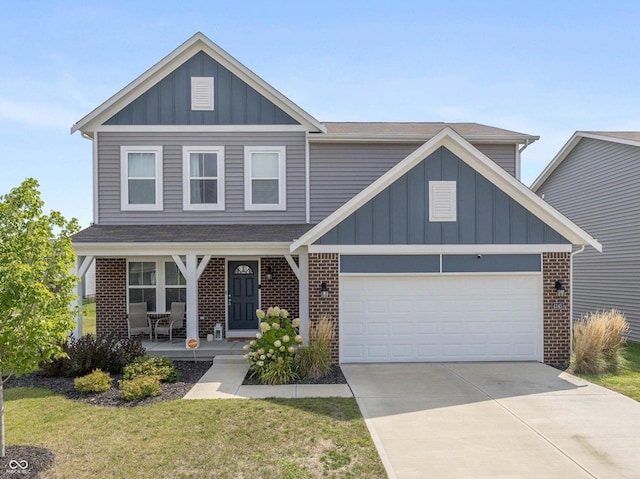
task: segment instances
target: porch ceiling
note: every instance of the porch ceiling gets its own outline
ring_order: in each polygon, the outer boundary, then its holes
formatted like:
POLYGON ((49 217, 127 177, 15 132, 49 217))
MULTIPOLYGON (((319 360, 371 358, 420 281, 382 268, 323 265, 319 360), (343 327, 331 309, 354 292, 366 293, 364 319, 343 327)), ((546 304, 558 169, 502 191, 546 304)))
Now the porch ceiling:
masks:
POLYGON ((82 230, 73 236, 73 242, 77 244, 86 243, 200 243, 232 243, 236 242, 249 243, 276 243, 291 242, 300 237, 315 225, 309 224, 294 224, 276 225, 262 224, 256 225, 241 225, 94 225, 82 230))

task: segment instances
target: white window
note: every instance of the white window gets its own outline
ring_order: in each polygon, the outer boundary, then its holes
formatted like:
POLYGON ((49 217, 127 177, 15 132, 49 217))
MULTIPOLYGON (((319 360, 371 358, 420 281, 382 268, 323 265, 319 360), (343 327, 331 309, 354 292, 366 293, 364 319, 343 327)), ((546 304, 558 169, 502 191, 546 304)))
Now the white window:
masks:
POLYGON ((184 146, 183 151, 183 209, 188 210, 224 210, 224 147, 198 147, 184 146))
POLYGON ((286 147, 262 147, 246 146, 244 162, 245 174, 245 210, 286 210, 286 147))
POLYGON ((162 193, 163 189, 162 160, 163 150, 161 146, 121 146, 121 210, 155 211, 162 210, 163 206, 162 193))
POLYGON ((197 111, 214 111, 214 77, 191 77, 191 109, 197 111))
POLYGON ((457 220, 456 181, 429 181, 429 222, 454 222, 457 220))
POLYGON ((171 311, 171 302, 186 302, 186 280, 173 260, 151 258, 137 261, 129 260, 127 269, 128 303, 146 302, 148 312, 164 313, 171 311))

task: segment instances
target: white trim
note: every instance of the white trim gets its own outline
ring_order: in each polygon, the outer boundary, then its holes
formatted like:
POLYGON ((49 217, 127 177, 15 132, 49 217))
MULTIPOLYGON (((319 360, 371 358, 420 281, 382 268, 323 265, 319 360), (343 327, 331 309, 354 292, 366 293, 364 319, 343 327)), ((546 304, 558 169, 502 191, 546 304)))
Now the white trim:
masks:
POLYGON ((300 268, 295 262, 290 254, 285 254, 284 257, 295 275, 298 280, 299 282, 300 280, 300 268))
MULTIPOLYGON (((261 281, 261 256, 251 255, 242 255, 235 257, 225 257, 224 266, 224 276, 225 326, 226 337, 246 337, 241 334, 233 334, 236 333, 244 333, 254 331, 252 330, 230 330, 229 325, 229 312, 228 308, 229 304, 229 285, 228 283, 229 269, 228 265, 229 261, 235 261, 239 262, 246 261, 257 261, 257 274, 258 296, 258 309, 261 309, 262 294, 261 281)), ((245 336, 248 337, 252 337, 260 330, 256 329, 251 336, 245 336)))
POLYGON ((307 132, 305 135, 305 220, 307 224, 309 224, 311 215, 310 198, 310 156, 309 135, 307 132))
POLYGON ((282 256, 289 253, 290 242, 269 243, 253 242, 242 243, 238 242, 232 243, 221 243, 201 242, 188 243, 184 242, 150 243, 134 242, 132 243, 77 243, 73 244, 76 254, 84 256, 89 255, 105 257, 140 256, 167 256, 188 254, 192 253, 201 256, 207 255, 220 256, 244 256, 248 255, 267 256, 282 256))
POLYGON ((521 151, 519 147, 518 149, 518 145, 514 145, 515 151, 515 175, 516 179, 521 180, 521 151))
POLYGON ((121 204, 121 211, 163 211, 163 146, 136 146, 122 145, 120 148, 120 158, 121 204), (128 174, 128 153, 153 153, 155 156, 155 204, 129 204, 128 191, 128 181, 130 178, 128 174))
MULTIPOLYGON (((89 255, 90 256, 85 256, 81 263, 80 264, 77 268, 77 275, 82 281, 86 273, 93 263, 94 257, 89 255)), ((79 257, 78 260, 80 259, 79 257)))
MULTIPOLYGON (((183 210, 190 211, 196 210, 219 211, 223 211, 225 208, 225 146, 183 146, 182 151, 183 191, 183 210), (190 202, 191 198, 191 192, 190 187, 192 178, 190 174, 190 153, 216 153, 217 157, 217 177, 215 177, 217 184, 217 203, 213 204, 211 203, 193 204, 190 202)), ((213 179, 213 177, 206 177, 206 179, 213 179)), ((205 179, 205 177, 199 177, 199 179, 205 179)))
POLYGON ((457 181, 428 181, 429 205, 429 222, 453 222, 457 221, 457 181), (444 192, 448 197, 448 211, 440 214, 436 211, 436 194, 444 192))
POLYGON ((196 277, 199 279, 203 273, 211 258, 211 255, 205 255, 202 259, 200 263, 198 265, 196 271, 196 277))
POLYGON ((435 244, 427 245, 308 245, 308 253, 333 253, 355 255, 374 255, 378 254, 389 255, 418 254, 536 254, 546 252, 571 252, 572 244, 480 244, 476 245, 468 244, 445 244, 441 245, 435 244))
MULTIPOLYGON (((309 135, 309 140, 314 143, 326 142, 339 143, 362 142, 412 142, 423 143, 437 135, 431 135, 425 134, 421 135, 413 134, 383 134, 379 135, 369 134, 327 134, 313 133, 309 135)), ((464 137, 467 141, 479 144, 523 144, 527 142, 532 143, 539 140, 540 136, 520 135, 515 135, 511 136, 507 135, 500 136, 484 135, 465 135, 464 137)))
POLYGON ((214 77, 191 77, 191 111, 214 111, 214 77), (202 101, 202 98, 199 98, 196 93, 200 88, 205 88, 207 94, 206 101, 202 101))
POLYGON ((93 170, 92 174, 93 182, 93 224, 99 224, 99 188, 98 165, 98 133, 96 132, 94 137, 92 141, 92 166, 93 170))
POLYGON ((226 338, 255 338, 255 335, 261 331, 259 329, 251 330, 229 330, 227 324, 226 333, 226 338))
POLYGON ((543 200, 450 128, 446 127, 437 135, 417 149, 349 201, 310 230, 291 245, 291 252, 297 250, 300 246, 312 244, 355 211, 378 194, 442 145, 541 220, 574 244, 588 244, 601 252, 602 246, 587 233, 543 200))
POLYGON ((94 131, 95 127, 103 123, 112 116, 160 81, 187 60, 200 51, 204 51, 232 73, 237 76, 292 117, 312 130, 326 132, 324 125, 286 97, 204 35, 198 32, 133 81, 88 114, 71 127, 71 133, 78 131, 94 131))
POLYGON ((244 206, 245 210, 258 211, 286 211, 286 195, 287 191, 286 184, 286 146, 244 146, 244 206), (253 179, 252 170, 252 155, 255 153, 276 153, 278 156, 278 178, 272 177, 267 178, 263 177, 256 179, 261 179, 278 180, 278 188, 279 202, 276 204, 254 204, 252 197, 252 183, 253 179))
POLYGON ((210 133, 251 132, 306 132, 307 128, 301 125, 101 125, 95 128, 94 132, 112 132, 155 133, 159 132, 166 133, 174 132, 177 133, 182 132, 195 133, 199 132, 210 133))
POLYGON ((506 276, 504 275, 514 276, 542 275, 542 271, 531 271, 527 272, 517 271, 513 272, 414 272, 380 273, 339 273, 340 276, 354 277, 363 276, 388 277, 401 276, 399 277, 413 276, 417 277, 424 276, 435 276, 439 277, 444 276, 506 276))
POLYGON ((187 274, 186 266, 182 259, 179 255, 172 255, 172 257, 178 268, 183 275, 185 278, 187 274))

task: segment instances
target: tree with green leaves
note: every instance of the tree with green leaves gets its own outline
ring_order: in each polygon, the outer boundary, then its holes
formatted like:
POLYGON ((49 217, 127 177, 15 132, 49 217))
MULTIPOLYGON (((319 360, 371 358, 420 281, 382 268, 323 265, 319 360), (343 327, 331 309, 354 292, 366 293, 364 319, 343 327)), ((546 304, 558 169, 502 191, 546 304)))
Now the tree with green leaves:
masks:
POLYGON ((71 273, 75 263, 75 257, 70 236, 79 230, 77 220, 68 221, 58 212, 44 213, 37 180, 29 178, 5 195, 0 196, 0 458, 5 456, 3 384, 12 375, 18 376, 32 372, 37 369, 39 363, 63 355, 62 347, 74 325, 75 310, 70 305, 76 297, 75 290, 78 278, 71 273))

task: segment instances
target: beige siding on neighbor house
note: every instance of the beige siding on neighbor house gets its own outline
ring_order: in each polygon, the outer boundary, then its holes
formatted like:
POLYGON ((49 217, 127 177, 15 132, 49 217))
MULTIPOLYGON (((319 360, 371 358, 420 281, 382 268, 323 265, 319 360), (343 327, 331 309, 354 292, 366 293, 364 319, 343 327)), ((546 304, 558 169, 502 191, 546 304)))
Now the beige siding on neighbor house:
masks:
POLYGON ((599 253, 590 247, 574 257, 574 321, 587 312, 607 308, 616 308, 625 313, 631 326, 630 338, 640 342, 640 148, 606 141, 583 138, 537 191, 547 201, 603 244, 603 252, 599 253))

